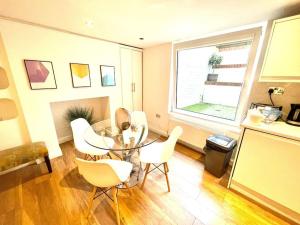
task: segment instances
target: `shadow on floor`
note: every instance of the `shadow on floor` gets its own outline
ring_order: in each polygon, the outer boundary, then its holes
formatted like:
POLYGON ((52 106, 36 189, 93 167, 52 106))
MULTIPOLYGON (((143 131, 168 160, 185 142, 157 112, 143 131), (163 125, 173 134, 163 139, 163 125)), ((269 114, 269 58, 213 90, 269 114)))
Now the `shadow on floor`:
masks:
POLYGON ((80 175, 77 167, 75 167, 67 173, 59 183, 61 186, 71 188, 79 189, 84 191, 88 191, 88 193, 91 189, 91 184, 90 186, 86 180, 80 175))
POLYGON ((38 164, 33 164, 7 173, 2 175, 0 175, 1 182, 0 183, 0 192, 2 192, 9 189, 14 188, 19 185, 30 181, 37 178, 46 179, 50 176, 46 167, 45 163, 42 163, 38 164))

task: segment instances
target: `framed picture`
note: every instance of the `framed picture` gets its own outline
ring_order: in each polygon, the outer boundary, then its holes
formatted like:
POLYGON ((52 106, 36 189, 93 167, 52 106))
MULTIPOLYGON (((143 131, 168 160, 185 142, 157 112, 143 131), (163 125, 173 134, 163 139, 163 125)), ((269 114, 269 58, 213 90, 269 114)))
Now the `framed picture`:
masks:
POLYGON ((85 87, 91 87, 90 73, 89 66, 88 64, 70 63, 70 68, 71 72, 72 82, 74 88, 85 87))
POLYGON ((30 86, 32 90, 49 89, 57 89, 57 86, 53 68, 52 62, 48 61, 30 60, 24 60, 24 62, 30 86))
POLYGON ((116 86, 115 77, 115 68, 114 66, 110 66, 102 65, 100 66, 101 78, 101 82, 102 86, 116 86))

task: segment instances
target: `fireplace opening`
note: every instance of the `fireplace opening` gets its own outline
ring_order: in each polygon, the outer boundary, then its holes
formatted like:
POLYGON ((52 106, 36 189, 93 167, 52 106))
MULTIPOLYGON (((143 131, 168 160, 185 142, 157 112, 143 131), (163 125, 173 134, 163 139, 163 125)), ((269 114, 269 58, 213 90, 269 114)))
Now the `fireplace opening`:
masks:
POLYGON ((110 119, 109 97, 101 97, 81 99, 55 102, 50 103, 52 114, 58 140, 59 144, 69 141, 73 139, 72 134, 71 128, 69 123, 66 119, 66 114, 68 109, 76 107, 81 107, 93 109, 93 121, 98 122, 104 120, 110 119))

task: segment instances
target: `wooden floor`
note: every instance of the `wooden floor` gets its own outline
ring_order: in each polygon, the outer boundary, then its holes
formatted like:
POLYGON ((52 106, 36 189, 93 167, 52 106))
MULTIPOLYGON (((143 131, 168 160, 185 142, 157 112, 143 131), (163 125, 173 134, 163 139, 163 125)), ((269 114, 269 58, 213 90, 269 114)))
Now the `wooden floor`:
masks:
MULTIPOLYGON (((204 171, 203 156, 200 154, 180 145, 176 145, 176 151, 169 164, 169 176, 171 187, 171 192, 167 193, 167 187, 164 175, 157 172, 149 174, 143 192, 137 186, 133 188, 133 195, 130 196, 126 190, 119 190, 119 204, 122 224, 151 225, 159 224, 163 225, 172 224, 193 225, 230 224, 249 225, 254 224, 258 225, 271 224, 289 224, 224 187, 227 183, 226 179, 217 179, 204 171)), ((57 225, 98 224, 106 225, 115 224, 115 215, 112 202, 107 198, 101 197, 95 200, 92 214, 87 220, 84 216, 87 206, 88 195, 92 187, 79 175, 74 160, 74 151, 72 141, 61 145, 63 152, 63 156, 52 160, 53 172, 50 176, 44 164, 30 166, 11 173, 0 176, 0 225, 18 224, 57 225)))

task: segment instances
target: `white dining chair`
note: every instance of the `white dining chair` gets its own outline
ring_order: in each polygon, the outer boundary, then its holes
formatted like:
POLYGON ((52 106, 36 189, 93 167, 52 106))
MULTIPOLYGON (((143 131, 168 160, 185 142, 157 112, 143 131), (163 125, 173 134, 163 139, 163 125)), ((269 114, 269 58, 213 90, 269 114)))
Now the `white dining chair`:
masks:
POLYGON ((168 192, 170 192, 170 186, 168 176, 169 168, 167 163, 171 157, 174 151, 175 145, 183 130, 180 126, 176 126, 172 131, 168 139, 164 142, 159 142, 143 147, 140 153, 140 161, 144 163, 146 163, 145 172, 144 178, 141 187, 141 189, 143 189, 147 176, 147 175, 155 169, 158 169, 165 174, 167 184, 168 188, 168 192), (150 166, 152 164, 156 167, 149 172, 150 166), (159 167, 161 166, 162 164, 164 168, 164 171, 161 171, 159 167))
POLYGON ((131 123, 131 117, 130 113, 127 109, 123 108, 118 108, 115 112, 115 124, 116 126, 119 130, 121 133, 123 130, 127 130, 130 127, 131 123))
POLYGON ((144 127, 143 132, 141 137, 139 141, 139 143, 143 143, 146 139, 148 135, 148 125, 146 116, 145 112, 141 111, 133 111, 131 114, 131 125, 133 125, 137 127, 142 126, 144 127))
POLYGON ((97 160, 97 157, 101 157, 105 155, 107 155, 111 158, 108 150, 103 150, 95 147, 89 144, 85 141, 85 136, 89 135, 93 136, 97 136, 97 135, 92 128, 88 122, 83 118, 79 118, 77 119, 76 119, 71 122, 71 126, 73 135, 74 143, 76 150, 77 150, 82 153, 85 154, 85 160, 89 157, 93 159, 93 160, 97 160))
POLYGON ((123 184, 129 189, 127 182, 126 182, 129 177, 132 170, 132 164, 128 162, 118 160, 104 159, 96 161, 89 161, 78 158, 75 159, 76 163, 78 166, 79 172, 85 179, 87 181, 94 186, 92 191, 90 195, 86 217, 88 217, 90 213, 93 204, 93 200, 103 194, 111 190, 115 207, 117 222, 118 225, 120 224, 120 216, 118 203, 117 192, 117 185, 123 184), (95 196, 100 188, 101 194, 96 197, 95 196))
MULTIPOLYGON (((135 136, 138 137, 135 141, 135 145, 137 145, 142 146, 148 136, 148 125, 147 118, 145 112, 141 111, 134 111, 132 112, 131 113, 131 117, 132 121, 131 122, 131 126, 135 126, 137 129, 138 135, 135 136)), ((139 179, 141 171, 142 171, 142 163, 140 162, 138 170, 138 173, 137 180, 139 179)), ((137 149, 138 154, 140 154, 140 148, 137 149)))

